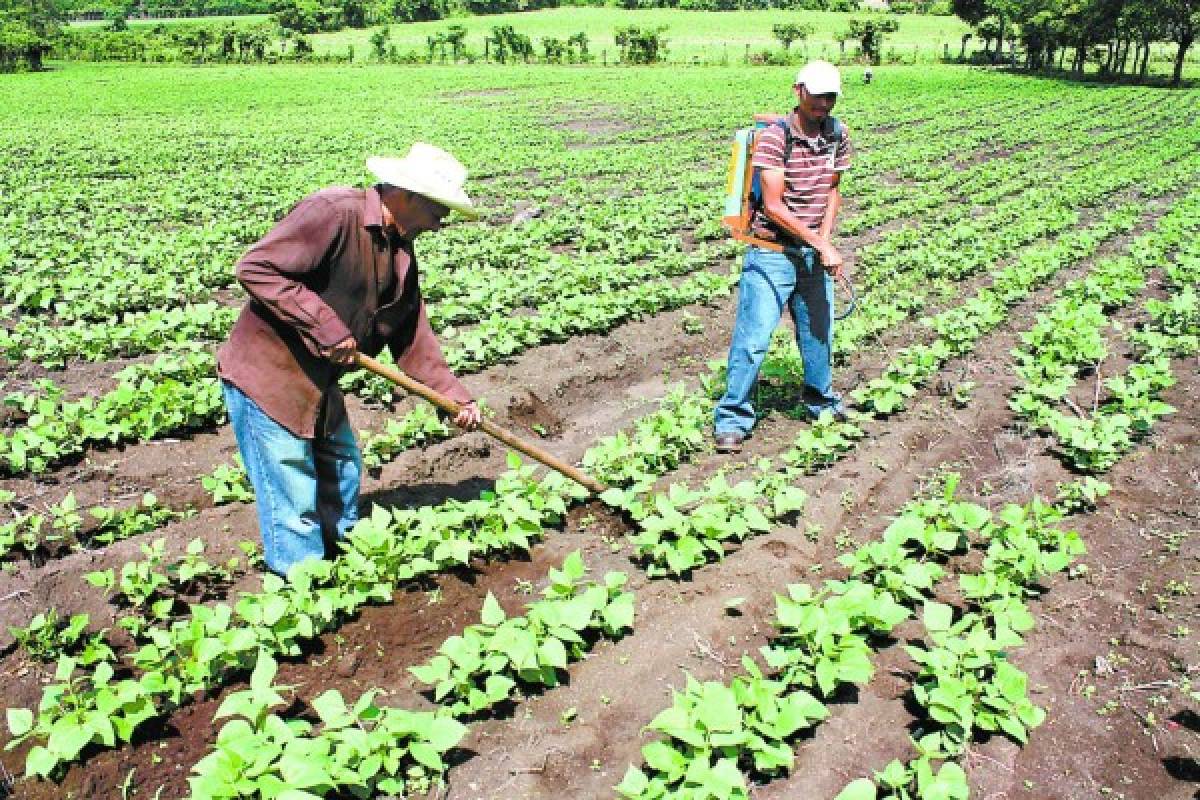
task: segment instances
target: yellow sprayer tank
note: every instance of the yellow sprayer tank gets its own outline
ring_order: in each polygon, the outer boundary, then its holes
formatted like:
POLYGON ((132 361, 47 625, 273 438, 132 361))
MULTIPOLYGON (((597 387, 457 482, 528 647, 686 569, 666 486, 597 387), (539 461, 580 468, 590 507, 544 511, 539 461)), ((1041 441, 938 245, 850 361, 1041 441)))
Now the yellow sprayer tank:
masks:
POLYGON ((733 140, 728 168, 726 191, 722 216, 727 218, 741 216, 746 197, 747 183, 751 178, 750 171, 751 149, 755 128, 743 128, 734 132, 733 140))

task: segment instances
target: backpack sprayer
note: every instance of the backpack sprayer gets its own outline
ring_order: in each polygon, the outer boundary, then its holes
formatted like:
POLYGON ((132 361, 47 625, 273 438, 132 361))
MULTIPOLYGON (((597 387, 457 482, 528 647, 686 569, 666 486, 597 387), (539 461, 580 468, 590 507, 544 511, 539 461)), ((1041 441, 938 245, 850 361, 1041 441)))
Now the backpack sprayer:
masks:
MULTIPOLYGON (((768 240, 755 235, 752 228, 754 216, 763 206, 761 179, 758 170, 752 166, 753 156, 761 134, 771 125, 783 128, 785 139, 785 163, 790 155, 793 142, 787 115, 775 114, 754 114, 754 126, 738 129, 734 134, 728 170, 725 200, 721 222, 735 240, 793 257, 799 257, 802 247, 768 240)), ((846 319, 857 308, 857 295, 848 278, 843 273, 838 282, 848 296, 843 308, 833 314, 836 320, 846 319)), ((830 139, 842 140, 846 130, 837 118, 829 117, 824 124, 823 135, 830 139)))

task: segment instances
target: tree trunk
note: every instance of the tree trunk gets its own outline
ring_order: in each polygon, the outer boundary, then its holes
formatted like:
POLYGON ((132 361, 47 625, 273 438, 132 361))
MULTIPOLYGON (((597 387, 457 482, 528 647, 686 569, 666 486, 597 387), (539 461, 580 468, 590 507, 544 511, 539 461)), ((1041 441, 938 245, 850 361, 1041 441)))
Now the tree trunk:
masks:
POLYGON ((1148 66, 1150 51, 1150 41, 1144 41, 1142 47, 1142 61, 1141 68, 1139 73, 1141 80, 1145 81, 1148 76, 1148 66))
POLYGON ((1175 60, 1174 68, 1171 85, 1175 87, 1179 86, 1181 82, 1185 56, 1187 51, 1194 42, 1194 34, 1190 35, 1185 35, 1179 42, 1179 46, 1175 60))

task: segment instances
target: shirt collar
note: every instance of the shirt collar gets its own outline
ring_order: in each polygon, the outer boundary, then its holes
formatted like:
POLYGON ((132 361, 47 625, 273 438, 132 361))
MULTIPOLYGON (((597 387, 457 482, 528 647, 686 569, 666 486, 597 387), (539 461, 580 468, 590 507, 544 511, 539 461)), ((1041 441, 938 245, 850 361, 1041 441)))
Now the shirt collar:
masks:
POLYGON ((373 186, 366 190, 364 195, 363 216, 363 227, 382 229, 383 225, 382 206, 381 196, 377 186, 373 186))
POLYGON ((385 229, 383 221, 383 208, 381 195, 377 186, 373 186, 366 190, 364 197, 363 216, 363 227, 377 230, 383 235, 393 240, 401 240, 399 233, 391 228, 385 229))
POLYGON ((814 137, 809 137, 800 126, 799 121, 798 107, 796 107, 788 117, 788 122, 791 131, 794 138, 802 141, 816 148, 820 148, 828 143, 825 138, 823 129, 814 137))

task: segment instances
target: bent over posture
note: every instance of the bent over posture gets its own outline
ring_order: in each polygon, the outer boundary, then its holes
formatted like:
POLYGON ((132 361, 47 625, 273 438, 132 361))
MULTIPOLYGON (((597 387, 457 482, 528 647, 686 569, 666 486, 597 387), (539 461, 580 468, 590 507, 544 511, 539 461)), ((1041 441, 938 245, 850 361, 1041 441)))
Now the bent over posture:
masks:
POLYGON ((797 73, 794 88, 798 102, 784 125, 772 125, 761 132, 751 166, 760 172, 762 203, 751 222, 755 237, 784 245, 785 253, 751 245, 746 252, 739 288, 737 312, 728 359, 727 387, 715 410, 714 431, 717 451, 736 452, 757 422, 750 396, 774 331, 786 306, 792 315, 804 368, 803 404, 814 419, 826 411, 844 417, 840 396, 832 391, 831 359, 833 278, 840 277, 844 259, 830 240, 841 201, 839 186, 841 173, 849 168, 852 149, 847 129, 829 115, 842 90, 838 69, 825 61, 812 61, 797 73))
POLYGON ((451 209, 472 217, 477 215, 463 187, 467 171, 448 152, 417 142, 405 158, 369 158, 366 165, 379 182, 367 189, 329 187, 303 199, 238 261, 237 278, 250 296, 217 360, 224 396, 241 455, 254 490, 266 565, 282 576, 302 560, 327 556, 327 548, 357 522, 362 460, 336 381, 354 362, 358 351, 374 356, 387 346, 404 372, 464 405, 454 422, 473 430, 482 417, 470 394, 449 369, 427 318, 412 241, 423 232, 438 230, 451 209))

